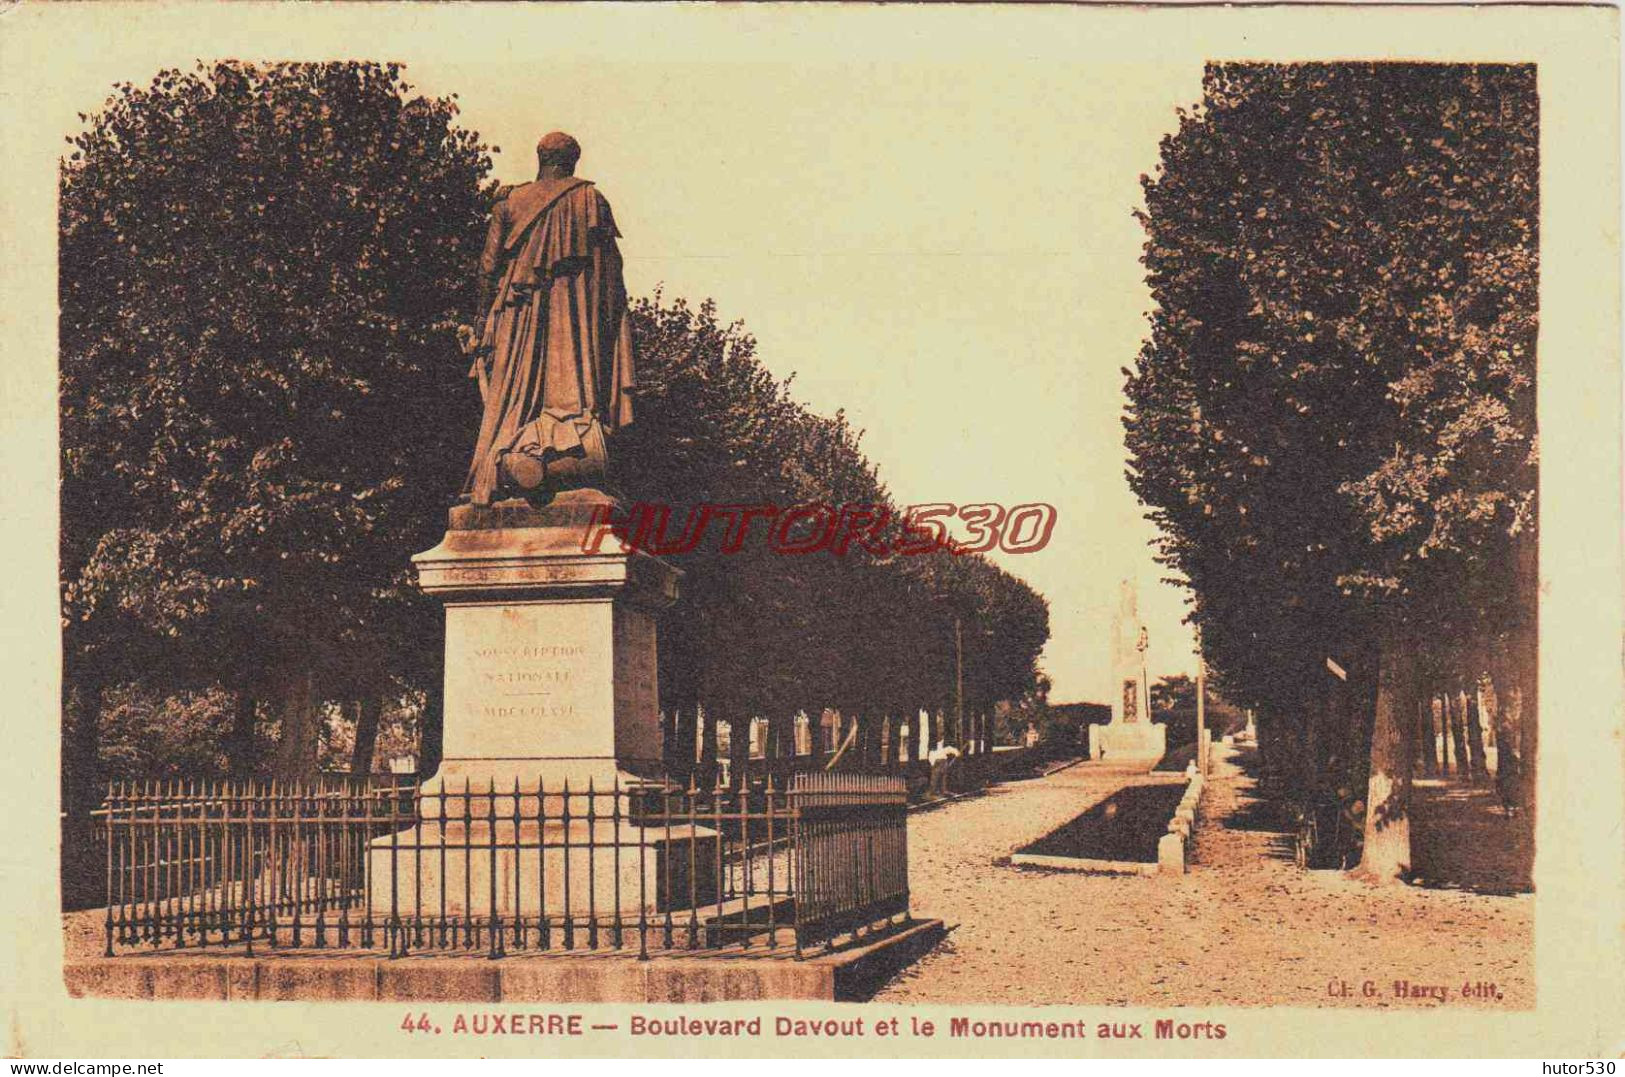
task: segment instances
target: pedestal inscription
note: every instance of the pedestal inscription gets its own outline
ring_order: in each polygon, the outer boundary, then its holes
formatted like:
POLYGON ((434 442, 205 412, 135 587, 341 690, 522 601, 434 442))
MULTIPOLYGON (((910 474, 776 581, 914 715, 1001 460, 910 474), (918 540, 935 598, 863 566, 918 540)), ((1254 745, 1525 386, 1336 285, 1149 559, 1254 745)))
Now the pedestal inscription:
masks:
POLYGON ((612 599, 575 601, 456 603, 447 605, 444 760, 464 771, 469 761, 510 761, 551 759, 598 760, 613 772, 616 753, 612 715, 615 708, 612 625, 614 615, 612 599))

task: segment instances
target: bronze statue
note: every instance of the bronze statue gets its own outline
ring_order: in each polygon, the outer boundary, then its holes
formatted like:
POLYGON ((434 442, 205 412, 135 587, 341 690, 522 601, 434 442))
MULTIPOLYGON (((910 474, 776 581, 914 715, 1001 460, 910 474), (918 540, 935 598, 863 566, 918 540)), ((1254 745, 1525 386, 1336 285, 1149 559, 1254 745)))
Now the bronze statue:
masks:
POLYGON ((477 380, 485 408, 463 497, 482 506, 504 495, 542 498, 561 488, 600 487, 607 476, 607 437, 632 421, 633 353, 617 230, 609 204, 592 183, 573 174, 582 149, 573 137, 553 131, 537 143, 538 179, 511 189, 494 207, 480 264, 483 327, 464 329, 464 344, 473 356, 469 376, 477 380))

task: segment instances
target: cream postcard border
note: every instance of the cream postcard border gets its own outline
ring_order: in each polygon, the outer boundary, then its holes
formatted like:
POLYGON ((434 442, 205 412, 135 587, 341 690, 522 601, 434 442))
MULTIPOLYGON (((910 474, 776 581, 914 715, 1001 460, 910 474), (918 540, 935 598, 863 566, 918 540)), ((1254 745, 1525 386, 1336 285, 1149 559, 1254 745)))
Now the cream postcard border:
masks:
MULTIPOLYGON (((0 489, 4 489, 3 657, 7 841, 0 844, 0 990, 7 1000, 7 1053, 47 1058, 303 1055, 592 1055, 1169 1055, 1475 1055, 1618 1056, 1625 1048, 1625 757, 1621 663, 1621 508, 1618 14, 1613 8, 1558 6, 1127 7, 1123 6, 619 5, 24 3, 0 12, 0 144, 4 149, 4 363, 0 365, 0 489), (839 1040, 455 1040, 403 1036, 400 1003, 164 1003, 69 999, 64 989, 57 899, 59 662, 57 556, 55 321, 57 162, 77 117, 31 107, 30 89, 64 77, 83 57, 128 59, 134 79, 201 58, 403 60, 470 58, 492 42, 521 43, 537 60, 881 62, 908 59, 963 63, 1202 63, 1206 60, 1416 59, 1537 62, 1540 71, 1542 205, 1539 417, 1542 440, 1541 748, 1536 872, 1536 1010, 1527 1013, 1447 1008, 1419 1013, 1296 1008, 1050 1009, 785 1003, 711 1004, 704 1016, 767 1014, 982 1016, 1044 1013, 1097 1020, 1224 1020, 1231 1031, 1226 1041, 1153 1041, 1119 1050, 1098 1041, 839 1040)), ((570 1006, 592 1019, 634 1007, 570 1006)), ((636 1006, 641 1013, 696 1013, 701 1007, 636 1006)), ((77 106, 88 112, 106 93, 95 92, 77 106)), ((427 1009, 446 1014, 472 1005, 439 1004, 427 1009)))

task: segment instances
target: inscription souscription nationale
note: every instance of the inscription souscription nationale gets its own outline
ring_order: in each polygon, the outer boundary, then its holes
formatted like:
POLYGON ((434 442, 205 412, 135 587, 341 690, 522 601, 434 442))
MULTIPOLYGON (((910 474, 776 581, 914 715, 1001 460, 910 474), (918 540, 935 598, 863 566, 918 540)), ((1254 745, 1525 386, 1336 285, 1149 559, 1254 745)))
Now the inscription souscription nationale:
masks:
POLYGON ((504 644, 478 647, 470 652, 471 671, 485 688, 481 694, 486 699, 473 708, 479 717, 486 719, 550 719, 571 718, 576 714, 574 702, 549 698, 557 690, 567 693, 576 678, 576 671, 567 666, 586 657, 586 648, 579 644, 504 644))

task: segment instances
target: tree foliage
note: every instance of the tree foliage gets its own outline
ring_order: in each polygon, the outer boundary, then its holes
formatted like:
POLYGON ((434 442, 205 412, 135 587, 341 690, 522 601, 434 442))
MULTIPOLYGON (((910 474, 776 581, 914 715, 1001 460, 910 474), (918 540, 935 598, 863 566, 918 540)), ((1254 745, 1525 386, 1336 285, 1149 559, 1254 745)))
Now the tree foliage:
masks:
POLYGON ((1411 697, 1379 706, 1378 682, 1401 694, 1413 691, 1419 655, 1438 667, 1481 661, 1486 644, 1532 621, 1533 589, 1516 583, 1532 549, 1536 511, 1534 393, 1538 247, 1538 148, 1534 70, 1527 66, 1333 63, 1209 65, 1202 101, 1163 142, 1160 172, 1144 181, 1147 278, 1155 304, 1149 336, 1127 381, 1129 480, 1162 532, 1160 556, 1189 585, 1207 656, 1225 692, 1285 733, 1301 787, 1349 735, 1370 737, 1373 708, 1407 723, 1411 697), (1353 675, 1355 703, 1321 724, 1329 687, 1328 656, 1353 675), (1407 665, 1398 677, 1378 678, 1383 661, 1407 665))
MULTIPOLYGON (((996 700, 1017 698, 1037 684, 1037 657, 1048 636, 1048 606, 1032 590, 978 555, 874 556, 855 543, 845 555, 783 556, 759 540, 769 524, 762 522, 740 552, 724 553, 714 529, 693 551, 670 558, 684 573, 683 600, 661 632, 663 695, 676 708, 700 703, 721 716, 773 715, 828 706, 871 717, 950 707, 954 692, 955 616, 961 620, 967 706, 989 707, 996 700)), ((632 315, 640 350, 639 421, 617 443, 617 469, 632 500, 671 506, 669 536, 674 540, 700 504, 872 506, 896 520, 902 512, 860 449, 861 436, 841 412, 829 419, 809 412, 758 360, 753 340, 739 324, 720 325, 712 304, 666 303, 658 296, 636 304, 632 315)))
MULTIPOLYGON (((77 771, 160 772, 175 741, 192 767, 251 766, 267 741, 291 748, 302 766, 352 754, 333 706, 384 700, 386 730, 422 726, 431 765, 442 639, 438 606, 413 586, 408 557, 438 541, 473 444, 479 401, 456 343, 456 325, 472 321, 480 243, 493 196, 488 147, 458 124, 455 101, 415 96, 396 65, 345 63, 255 65, 231 62, 162 72, 147 86, 122 85, 76 136, 61 172, 62 583, 68 719, 77 771), (425 700, 422 720, 400 713, 400 700, 425 700)), ((969 699, 1016 697, 1031 686, 1048 628, 1044 600, 979 557, 774 557, 758 542, 730 557, 709 546, 680 557, 686 597, 662 627, 662 685, 670 701, 742 714, 837 706, 855 713, 945 704, 953 692, 953 615, 962 618, 969 699)), ((845 416, 813 416, 761 364, 743 327, 718 325, 714 309, 653 298, 632 312, 640 356, 639 421, 615 446, 628 496, 674 506, 674 530, 698 502, 892 504, 845 416)))
POLYGON ((249 692, 273 690, 295 670, 314 674, 318 694, 361 674, 381 682, 418 664, 434 610, 409 587, 404 552, 429 544, 463 459, 467 413, 452 325, 469 306, 490 156, 475 135, 457 126, 455 102, 413 95, 395 65, 221 63, 159 74, 147 88, 123 84, 76 138, 61 175, 60 325, 64 611, 70 664, 112 679, 137 673, 169 683, 219 684, 249 692))

